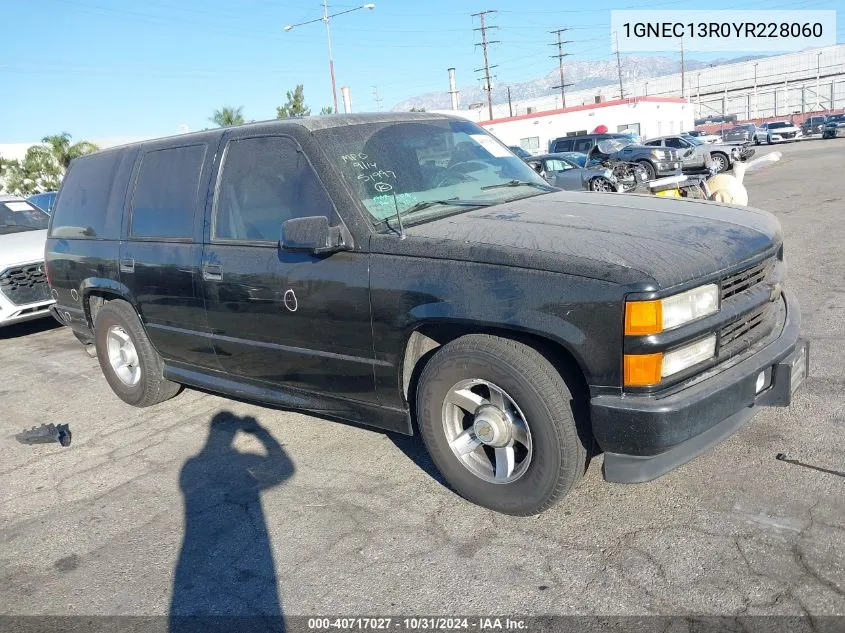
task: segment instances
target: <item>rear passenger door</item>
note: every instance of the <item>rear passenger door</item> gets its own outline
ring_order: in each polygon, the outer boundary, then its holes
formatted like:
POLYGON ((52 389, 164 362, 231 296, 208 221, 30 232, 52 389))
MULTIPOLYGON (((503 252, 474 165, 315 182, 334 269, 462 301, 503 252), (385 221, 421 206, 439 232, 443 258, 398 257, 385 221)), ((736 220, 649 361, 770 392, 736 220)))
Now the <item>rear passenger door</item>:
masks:
POLYGON ((151 342, 167 361, 217 369, 218 365, 209 339, 201 287, 200 264, 202 249, 202 210, 215 148, 204 142, 150 149, 142 152, 134 177, 134 188, 130 188, 127 219, 119 255, 119 272, 121 281, 133 295, 151 342))
POLYGON ((352 251, 323 255, 285 251, 279 245, 282 222, 292 218, 326 215, 331 226, 341 222, 329 197, 298 142, 289 136, 269 134, 257 135, 233 130, 227 133, 215 185, 215 196, 206 233, 203 260, 203 282, 208 318, 220 364, 225 371, 244 379, 325 393, 358 400, 376 402, 370 317, 368 260, 365 253, 352 251))

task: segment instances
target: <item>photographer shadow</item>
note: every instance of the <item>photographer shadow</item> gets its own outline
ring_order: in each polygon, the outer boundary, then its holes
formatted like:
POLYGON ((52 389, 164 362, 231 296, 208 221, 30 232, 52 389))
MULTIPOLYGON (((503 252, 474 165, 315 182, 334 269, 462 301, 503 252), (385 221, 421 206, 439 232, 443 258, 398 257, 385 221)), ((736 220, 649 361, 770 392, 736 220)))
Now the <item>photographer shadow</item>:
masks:
POLYGON ((274 558, 260 496, 262 492, 282 483, 294 474, 294 465, 280 444, 251 416, 240 417, 228 412, 220 412, 211 420, 208 438, 202 450, 186 462, 180 473, 180 486, 184 499, 184 538, 175 570, 169 622, 170 633, 218 633, 240 631, 284 632, 285 627, 274 558), (238 433, 250 434, 264 447, 265 455, 239 451, 233 444, 238 433))

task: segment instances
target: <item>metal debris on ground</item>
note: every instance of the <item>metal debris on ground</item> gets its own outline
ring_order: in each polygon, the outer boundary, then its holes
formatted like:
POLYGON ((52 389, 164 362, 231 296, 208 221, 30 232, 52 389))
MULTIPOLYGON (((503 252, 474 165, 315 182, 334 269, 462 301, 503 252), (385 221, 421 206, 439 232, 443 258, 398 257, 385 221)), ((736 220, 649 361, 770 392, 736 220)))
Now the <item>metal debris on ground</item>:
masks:
POLYGON ((66 447, 71 444, 72 435, 68 424, 62 424, 58 425, 50 424, 43 424, 39 427, 33 427, 16 435, 16 439, 20 442, 26 444, 48 443, 57 442, 66 447))

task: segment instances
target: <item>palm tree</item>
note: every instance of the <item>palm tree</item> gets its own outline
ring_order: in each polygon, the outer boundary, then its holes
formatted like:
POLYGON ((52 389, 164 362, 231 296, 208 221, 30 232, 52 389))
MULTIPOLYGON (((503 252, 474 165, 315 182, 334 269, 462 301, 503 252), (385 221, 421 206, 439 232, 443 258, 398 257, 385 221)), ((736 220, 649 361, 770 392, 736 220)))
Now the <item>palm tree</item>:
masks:
POLYGON ((62 172, 66 171, 72 160, 78 157, 99 150, 98 146, 87 141, 82 141, 72 144, 71 141, 71 134, 64 132, 59 134, 47 136, 42 139, 42 143, 46 144, 51 154, 61 168, 62 172))
POLYGON ((225 127, 239 125, 243 125, 245 120, 242 114, 243 106, 237 107, 224 106, 221 110, 215 110, 213 115, 209 120, 211 121, 220 127, 225 127))

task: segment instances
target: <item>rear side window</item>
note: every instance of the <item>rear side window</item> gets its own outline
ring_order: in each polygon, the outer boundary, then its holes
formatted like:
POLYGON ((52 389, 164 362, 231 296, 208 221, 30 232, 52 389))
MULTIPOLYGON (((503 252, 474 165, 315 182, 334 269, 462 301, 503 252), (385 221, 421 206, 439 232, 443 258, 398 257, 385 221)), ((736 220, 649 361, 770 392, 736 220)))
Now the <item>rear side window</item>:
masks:
POLYGON ((212 238, 226 240, 261 241, 275 242, 279 240, 282 222, 290 219, 318 215, 329 216, 333 210, 331 202, 304 155, 291 138, 269 136, 238 139, 229 142, 225 151, 217 188, 212 238))
POLYGON ((116 150, 92 155, 77 159, 73 162, 61 186, 61 193, 52 212, 53 219, 50 233, 51 237, 66 239, 116 239, 118 235, 117 223, 108 221, 110 195, 121 156, 116 150))
POLYGON ((143 156, 136 183, 132 203, 130 235, 134 237, 171 239, 178 238, 190 238, 193 233, 194 216, 201 174, 207 146, 203 144, 150 151, 143 156))

